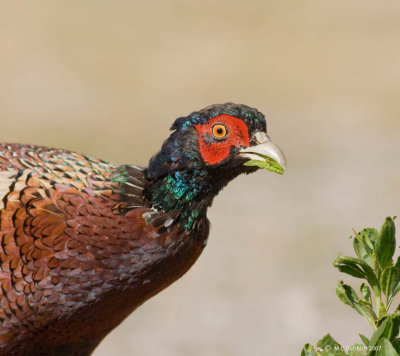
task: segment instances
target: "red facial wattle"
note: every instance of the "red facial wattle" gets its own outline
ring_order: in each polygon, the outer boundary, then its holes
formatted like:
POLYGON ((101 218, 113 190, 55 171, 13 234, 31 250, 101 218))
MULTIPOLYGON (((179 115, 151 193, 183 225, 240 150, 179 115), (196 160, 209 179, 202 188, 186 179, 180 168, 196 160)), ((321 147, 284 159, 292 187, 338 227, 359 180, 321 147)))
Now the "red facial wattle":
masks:
POLYGON ((250 140, 247 126, 243 120, 226 114, 222 114, 210 119, 205 125, 195 125, 195 128, 199 136, 199 150, 205 162, 211 165, 219 163, 228 158, 232 147, 246 147, 250 145, 250 140), (227 134, 225 138, 218 140, 209 140, 214 137, 212 131, 214 125, 219 124, 224 125, 227 131, 227 134))

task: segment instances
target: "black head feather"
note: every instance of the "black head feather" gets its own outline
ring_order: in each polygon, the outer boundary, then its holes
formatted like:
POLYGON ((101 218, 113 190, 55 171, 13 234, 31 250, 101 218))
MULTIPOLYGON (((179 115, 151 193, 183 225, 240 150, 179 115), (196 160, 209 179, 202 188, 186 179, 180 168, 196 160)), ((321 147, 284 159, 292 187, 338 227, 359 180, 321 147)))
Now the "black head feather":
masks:
POLYGON ((265 116, 256 109, 240 104, 226 103, 211 105, 201 110, 193 112, 190 115, 176 119, 171 128, 173 132, 163 145, 160 152, 151 158, 147 172, 149 179, 155 179, 179 170, 185 169, 189 166, 195 165, 202 166, 202 161, 198 149, 198 136, 193 125, 203 124, 207 123, 210 119, 219 115, 225 114, 240 118, 246 123, 250 134, 257 131, 266 131, 266 125, 265 116))

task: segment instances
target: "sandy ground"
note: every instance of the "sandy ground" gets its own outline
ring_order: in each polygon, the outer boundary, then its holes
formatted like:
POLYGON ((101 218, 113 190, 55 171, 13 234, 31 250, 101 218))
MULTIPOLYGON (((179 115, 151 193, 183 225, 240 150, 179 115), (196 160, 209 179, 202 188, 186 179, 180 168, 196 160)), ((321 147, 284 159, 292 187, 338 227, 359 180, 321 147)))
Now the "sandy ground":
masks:
POLYGON ((289 169, 283 177, 265 171, 236 179, 217 198, 209 213, 212 229, 208 245, 202 257, 186 276, 137 310, 100 345, 94 356, 119 355, 185 356, 190 355, 298 355, 304 342, 315 342, 328 331, 345 346, 358 341, 358 333, 372 334, 366 322, 337 299, 334 290, 340 275, 331 265, 338 252, 351 253, 351 243, 348 239, 353 227, 380 226, 386 216, 400 214, 400 59, 400 4, 399 0, 239 1, 98 1, 74 2, 62 0, 5 2, 0 3, 0 141, 32 143, 67 148, 117 162, 145 164, 167 136, 169 126, 175 118, 210 104, 229 101, 244 103, 258 108, 267 115, 270 135, 286 153, 289 169))

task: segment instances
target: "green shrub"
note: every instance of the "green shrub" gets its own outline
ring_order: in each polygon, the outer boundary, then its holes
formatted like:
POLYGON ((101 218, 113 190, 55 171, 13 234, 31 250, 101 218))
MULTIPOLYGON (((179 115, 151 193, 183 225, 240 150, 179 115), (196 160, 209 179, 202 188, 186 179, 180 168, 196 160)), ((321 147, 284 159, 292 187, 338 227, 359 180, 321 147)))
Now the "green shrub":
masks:
POLYGON ((393 300, 400 290, 400 256, 394 265, 393 258, 396 244, 394 218, 387 218, 379 233, 375 228, 367 228, 359 232, 354 232, 353 247, 357 257, 338 256, 334 262, 334 266, 342 272, 365 281, 359 287, 359 294, 350 286, 339 280, 336 289, 336 293, 340 300, 354 309, 370 323, 374 330, 369 340, 366 336, 359 334, 362 342, 347 348, 342 347, 328 333, 314 346, 306 344, 302 350, 301 356, 332 356, 389 356, 400 355, 400 339, 398 338, 400 322, 400 305, 395 309, 391 307, 393 300))

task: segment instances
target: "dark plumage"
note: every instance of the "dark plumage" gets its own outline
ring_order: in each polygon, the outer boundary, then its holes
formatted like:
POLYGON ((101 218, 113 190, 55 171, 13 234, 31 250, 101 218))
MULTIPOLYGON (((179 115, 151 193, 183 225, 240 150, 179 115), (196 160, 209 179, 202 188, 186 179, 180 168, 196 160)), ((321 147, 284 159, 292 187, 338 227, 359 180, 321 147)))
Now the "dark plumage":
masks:
POLYGON ((106 334, 116 326, 138 306, 182 276, 196 260, 205 246, 209 231, 206 211, 215 196, 228 182, 239 174, 254 172, 267 155, 284 167, 283 154, 267 139, 265 117, 256 110, 243 105, 226 104, 212 106, 176 120, 172 127, 173 133, 164 143, 160 152, 151 159, 147 169, 129 165, 117 166, 104 161, 68 151, 37 146, 0 143, 0 251, 0 355, 89 355, 106 334), (251 159, 255 166, 243 165, 251 159))

